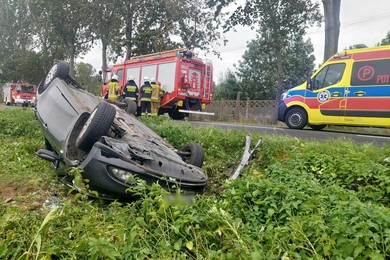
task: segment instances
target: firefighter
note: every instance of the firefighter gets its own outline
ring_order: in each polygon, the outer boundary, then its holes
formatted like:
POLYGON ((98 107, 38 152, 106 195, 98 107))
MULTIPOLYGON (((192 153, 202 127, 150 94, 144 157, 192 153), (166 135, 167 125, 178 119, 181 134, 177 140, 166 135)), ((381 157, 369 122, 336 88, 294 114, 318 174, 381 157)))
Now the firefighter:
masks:
POLYGON ((128 76, 128 81, 125 85, 123 91, 123 97, 125 98, 129 98, 137 103, 138 99, 139 92, 138 87, 134 80, 134 77, 132 76, 128 76))
POLYGON ((163 91, 161 87, 161 84, 156 83, 156 81, 153 77, 151 80, 152 93, 151 98, 151 108, 152 114, 157 115, 160 107, 161 98, 163 94, 163 91))
POLYGON ((111 100, 117 100, 119 96, 119 92, 120 88, 118 82, 118 77, 117 75, 113 75, 111 80, 108 85, 108 99, 111 100))
POLYGON ((151 102, 152 88, 150 84, 150 81, 148 77, 144 77, 143 82, 144 80, 144 84, 141 86, 140 93, 141 111, 142 114, 146 114, 151 113, 151 102))

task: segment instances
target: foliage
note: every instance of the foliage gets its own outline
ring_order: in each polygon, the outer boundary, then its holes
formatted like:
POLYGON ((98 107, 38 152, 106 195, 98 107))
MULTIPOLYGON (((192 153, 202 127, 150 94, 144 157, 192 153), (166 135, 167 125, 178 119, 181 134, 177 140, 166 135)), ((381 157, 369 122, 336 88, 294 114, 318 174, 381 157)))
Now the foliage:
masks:
POLYGON ((97 73, 95 69, 90 64, 81 62, 80 63, 76 63, 75 71, 75 77, 76 81, 84 87, 86 88, 86 90, 96 95, 101 95, 101 84, 98 80, 97 73))
MULTIPOLYGON (((168 194, 156 184, 149 186, 140 181, 129 190, 139 197, 131 203, 123 204, 118 202, 106 203, 81 197, 76 201, 56 180, 54 171, 44 162, 33 155, 34 151, 43 145, 38 125, 31 110, 9 108, 0 110, 0 133, 4 148, 0 153, 0 259, 12 259, 25 256, 29 258, 94 259, 216 259, 263 259, 384 259, 390 257, 390 216, 388 187, 389 165, 385 159, 390 155, 390 146, 358 145, 347 140, 339 140, 316 142, 273 136, 262 136, 262 144, 238 180, 228 182, 227 178, 238 164, 244 150, 245 132, 225 131, 210 127, 193 127, 187 123, 177 123, 163 117, 141 117, 142 121, 178 148, 189 142, 199 142, 205 149, 205 169, 210 179, 209 188, 205 194, 190 198, 176 194, 168 194), (4 203, 4 190, 16 187, 14 203, 4 203)), ((253 135, 254 141, 260 136, 253 135)))
POLYGON ((231 100, 235 100, 238 92, 242 91, 241 83, 238 79, 237 74, 230 70, 227 70, 224 75, 220 79, 220 83, 216 85, 213 89, 213 99, 218 100, 222 99, 231 100))
MULTIPOLYGON (((269 1, 254 1, 246 0, 244 5, 239 5, 230 17, 226 24, 227 30, 231 29, 238 25, 250 26, 253 29, 257 28, 263 39, 261 48, 265 48, 273 52, 277 65, 275 69, 277 77, 277 85, 275 99, 278 102, 283 91, 284 72, 283 67, 284 59, 282 53, 286 52, 290 42, 297 38, 302 37, 309 25, 313 24, 321 20, 318 3, 310 0, 286 1, 273 0, 269 1)), ((216 9, 217 11, 235 1, 233 0, 209 0, 209 5, 217 5, 216 9)), ((273 119, 276 123, 276 112, 273 119)))
POLYGON ((378 45, 390 45, 390 31, 389 31, 384 39, 382 39, 381 43, 378 45))
MULTIPOLYGON (((214 91, 214 96, 217 100, 221 98, 233 100, 236 98, 238 92, 241 91, 241 98, 248 98, 254 100, 276 99, 276 92, 277 72, 275 68, 277 67, 277 61, 273 50, 267 48, 267 40, 259 34, 257 38, 248 43, 247 48, 237 68, 237 72, 235 73, 228 71, 225 75, 220 84, 218 84, 214 91)), ((312 73, 314 66, 314 62, 315 58, 313 54, 313 47, 310 40, 304 41, 301 36, 295 36, 288 44, 281 53, 283 59, 284 83, 283 85, 284 89, 290 88, 298 85, 305 81, 308 75, 312 73)))
MULTIPOLYGON (((257 39, 253 40, 248 44, 248 48, 243 55, 243 60, 239 63, 238 70, 238 75, 241 80, 242 90, 244 96, 251 99, 276 99, 276 92, 277 72, 275 69, 277 66, 277 61, 273 49, 267 49, 267 40, 260 36, 257 39)), ((281 53, 283 59, 284 83, 284 88, 288 88, 296 86, 304 81, 313 71, 315 56, 312 54, 314 50, 310 40, 304 41, 302 36, 296 36, 291 40, 281 53)))

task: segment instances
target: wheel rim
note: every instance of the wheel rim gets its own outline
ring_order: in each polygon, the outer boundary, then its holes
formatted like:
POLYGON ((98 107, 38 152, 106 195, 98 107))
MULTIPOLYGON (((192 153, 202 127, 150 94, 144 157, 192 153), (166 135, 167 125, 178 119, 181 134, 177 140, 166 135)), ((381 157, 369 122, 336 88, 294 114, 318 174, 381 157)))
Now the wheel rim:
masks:
POLYGON ((53 79, 55 74, 56 74, 58 67, 57 63, 56 65, 54 65, 48 73, 45 79, 45 85, 49 84, 53 79))
POLYGON ((92 121, 93 118, 97 111, 97 109, 95 109, 90 116, 84 125, 80 132, 79 137, 78 135, 78 140, 84 135, 87 129, 92 121))
POLYGON ((294 126, 298 126, 302 121, 303 119, 301 114, 299 113, 295 113, 291 115, 289 119, 289 123, 294 126))

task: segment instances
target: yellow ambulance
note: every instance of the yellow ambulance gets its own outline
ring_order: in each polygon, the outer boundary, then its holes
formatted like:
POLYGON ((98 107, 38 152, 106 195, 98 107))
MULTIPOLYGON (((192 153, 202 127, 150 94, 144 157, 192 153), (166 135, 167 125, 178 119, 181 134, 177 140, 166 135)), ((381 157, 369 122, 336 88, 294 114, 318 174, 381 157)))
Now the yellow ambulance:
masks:
POLYGON ((384 46, 347 50, 337 54, 332 57, 327 61, 303 84, 284 92, 278 105, 278 120, 286 123, 289 128, 298 129, 308 126, 316 130, 322 129, 327 125, 369 126, 380 127, 390 127, 390 45, 384 46))

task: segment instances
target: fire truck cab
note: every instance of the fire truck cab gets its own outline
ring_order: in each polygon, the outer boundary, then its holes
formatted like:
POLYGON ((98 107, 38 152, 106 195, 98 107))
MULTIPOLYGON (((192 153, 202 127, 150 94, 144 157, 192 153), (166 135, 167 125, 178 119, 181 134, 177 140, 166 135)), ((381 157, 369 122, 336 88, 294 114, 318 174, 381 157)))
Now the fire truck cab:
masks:
POLYGON ((4 103, 7 105, 35 106, 35 98, 36 86, 28 83, 7 83, 3 88, 3 95, 4 103))
POLYGON ((194 57, 193 52, 185 49, 178 49, 169 51, 134 57, 122 63, 108 67, 105 72, 102 93, 104 96, 107 92, 107 85, 110 81, 113 75, 117 75, 119 84, 121 87, 121 92, 129 76, 134 77, 139 90, 143 83, 142 79, 145 77, 151 78, 155 78, 156 82, 160 82, 164 92, 161 101, 161 106, 159 110, 159 115, 167 113, 174 119, 182 119, 191 113, 202 114, 210 114, 203 111, 206 105, 210 103, 212 99, 212 79, 213 69, 211 61, 204 61, 198 58, 194 57))

